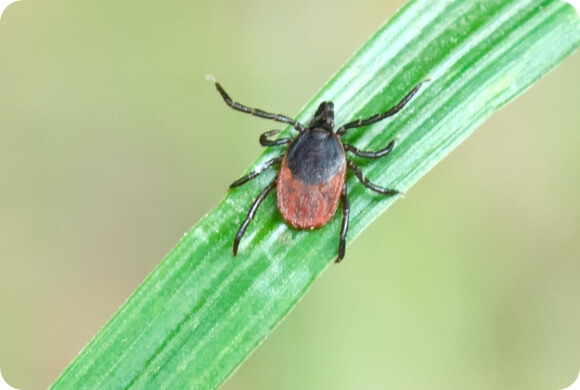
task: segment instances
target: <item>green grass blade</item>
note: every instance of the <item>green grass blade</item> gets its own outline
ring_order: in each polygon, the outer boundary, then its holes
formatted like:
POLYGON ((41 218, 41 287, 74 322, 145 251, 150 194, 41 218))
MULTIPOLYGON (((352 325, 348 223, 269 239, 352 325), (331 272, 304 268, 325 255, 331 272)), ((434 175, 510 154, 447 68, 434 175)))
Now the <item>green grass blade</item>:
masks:
MULTIPOLYGON (((235 370, 293 307, 311 284, 336 257, 340 213, 326 226, 316 231, 295 231, 286 226, 276 209, 274 196, 267 197, 242 242, 238 258, 231 257, 232 240, 252 200, 275 175, 273 170, 229 193, 217 208, 201 220, 177 245, 55 382, 51 388, 179 388, 207 389, 217 387, 235 370)), ((384 147, 392 138, 399 138, 395 148, 388 157, 372 161, 358 160, 368 178, 380 185, 406 191, 461 142, 483 121, 556 65, 580 45, 580 22, 572 6, 558 0, 541 1, 523 0, 439 1, 417 0, 410 2, 373 36, 361 48, 299 114, 299 120, 306 123, 320 100, 334 100, 337 111, 336 124, 383 111, 397 102, 416 84, 427 77, 432 79, 397 116, 364 129, 352 130, 345 138, 360 148, 374 150, 384 147)), ((379 196, 367 190, 352 176, 348 180, 351 209, 350 241, 397 199, 379 196)), ((278 154, 278 149, 270 148, 257 160, 256 165, 278 154)), ((214 104, 223 104, 216 92, 214 104)))

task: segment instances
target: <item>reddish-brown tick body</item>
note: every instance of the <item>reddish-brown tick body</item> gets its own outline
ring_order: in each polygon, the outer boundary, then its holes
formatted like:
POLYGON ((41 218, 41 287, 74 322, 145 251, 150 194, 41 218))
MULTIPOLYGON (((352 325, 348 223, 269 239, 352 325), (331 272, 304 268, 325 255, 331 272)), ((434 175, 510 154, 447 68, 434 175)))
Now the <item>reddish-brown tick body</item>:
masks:
POLYGON ((315 129, 300 134, 292 143, 283 157, 277 180, 277 200, 278 208, 285 220, 294 227, 302 229, 309 229, 323 226, 330 220, 337 210, 341 195, 346 173, 346 161, 344 149, 340 140, 337 136, 322 129, 315 129))
POLYGON ((233 109, 256 116, 292 125, 300 134, 295 137, 279 138, 275 140, 268 138, 280 132, 277 130, 268 131, 260 136, 261 146, 289 146, 284 154, 268 161, 254 171, 232 183, 229 188, 237 187, 253 179, 269 168, 277 164, 281 164, 277 178, 268 184, 254 200, 247 215, 235 236, 233 250, 235 257, 241 239, 264 198, 276 187, 278 209, 287 223, 298 229, 311 229, 323 226, 333 217, 341 200, 343 207, 337 262, 344 258, 350 210, 345 179, 348 166, 365 187, 384 195, 397 195, 400 191, 381 187, 367 180, 358 165, 346 158, 345 152, 349 152, 359 157, 374 159, 386 156, 394 146, 393 140, 383 149, 376 151, 363 151, 341 141, 341 136, 350 129, 369 125, 380 121, 400 111, 418 90, 423 82, 415 86, 397 105, 382 113, 347 123, 334 130, 334 106, 332 102, 321 102, 308 127, 291 118, 283 115, 269 113, 255 108, 248 107, 232 100, 222 87, 211 76, 207 78, 212 81, 226 103, 233 109))

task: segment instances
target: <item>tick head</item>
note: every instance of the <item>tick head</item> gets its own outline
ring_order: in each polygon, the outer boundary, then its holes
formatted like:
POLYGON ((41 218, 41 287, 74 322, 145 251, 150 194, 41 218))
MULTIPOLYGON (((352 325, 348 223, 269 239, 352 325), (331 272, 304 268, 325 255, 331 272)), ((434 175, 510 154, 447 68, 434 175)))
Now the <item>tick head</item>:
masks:
POLYGON ((321 102, 309 125, 309 129, 321 128, 331 133, 333 132, 334 126, 334 106, 333 102, 321 102))

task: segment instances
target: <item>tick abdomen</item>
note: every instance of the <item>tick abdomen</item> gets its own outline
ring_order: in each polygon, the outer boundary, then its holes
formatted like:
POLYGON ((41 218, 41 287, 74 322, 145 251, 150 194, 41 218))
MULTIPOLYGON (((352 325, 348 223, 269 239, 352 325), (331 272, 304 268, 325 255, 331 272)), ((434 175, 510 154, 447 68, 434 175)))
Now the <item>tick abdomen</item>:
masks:
POLYGON ((277 197, 278 207, 285 220, 296 228, 307 229, 323 226, 332 218, 338 206, 346 172, 346 161, 342 145, 335 135, 325 131, 311 130, 300 135, 291 145, 282 162, 277 185, 277 197))

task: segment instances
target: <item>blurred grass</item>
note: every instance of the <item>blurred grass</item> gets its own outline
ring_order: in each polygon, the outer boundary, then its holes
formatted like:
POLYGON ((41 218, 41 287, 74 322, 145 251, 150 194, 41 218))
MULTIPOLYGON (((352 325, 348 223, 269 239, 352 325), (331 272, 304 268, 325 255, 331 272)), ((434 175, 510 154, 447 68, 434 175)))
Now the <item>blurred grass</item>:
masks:
MULTIPOLYGON (((195 200, 203 213, 223 192, 223 187, 239 174, 239 167, 204 151, 236 147, 247 142, 248 132, 224 142, 225 130, 215 135, 212 115, 201 114, 215 97, 204 82, 189 88, 181 83, 181 97, 170 98, 170 88, 178 88, 180 76, 192 73, 186 62, 174 73, 167 56, 150 61, 151 52, 167 50, 173 60, 185 56, 185 42, 195 40, 190 33, 169 53, 162 39, 140 33, 170 13, 165 7, 159 18, 153 9, 135 14, 138 27, 118 42, 115 35, 132 29, 121 23, 126 17, 112 17, 120 23, 107 41, 104 34, 72 34, 73 44, 62 45, 69 32, 58 24, 65 17, 51 19, 60 36, 42 25, 35 27, 47 42, 56 39, 63 47, 44 47, 30 29, 19 39, 45 53, 39 66, 33 59, 36 52, 12 51, 14 63, 26 64, 1 80, 13 89, 16 104, 3 106, 3 129, 27 129, 8 133, 12 138, 3 144, 4 173, 11 182, 9 195, 2 209, 3 248, 4 303, 13 315, 7 322, 29 337, 16 340, 11 352, 3 352, 1 363, 38 351, 38 345, 49 343, 43 350, 69 354, 54 366, 52 377, 100 325, 175 239, 176 230, 187 228, 195 216, 180 214, 195 200), (92 327, 76 338, 77 326, 61 324, 72 313, 92 327), (117 47, 120 57, 99 67, 100 52, 117 47), (168 145, 167 131, 176 132, 179 141, 168 145), (75 233, 82 239, 70 243, 61 239, 75 233), (84 304, 111 297, 109 305, 84 304), (113 74, 118 81, 110 86, 102 81, 113 74), (126 248, 128 234, 135 236, 135 245, 126 248), (15 306, 36 308, 19 315, 15 306), (125 39, 136 52, 123 53, 125 39), (195 136, 202 129, 212 144, 195 136), (173 193, 159 192, 159 188, 179 188, 173 193), (82 267, 77 259, 94 259, 82 267), (190 112, 194 98, 201 107, 190 112), (76 305, 75 309, 65 309, 66 301, 76 305), (142 258, 150 260, 138 272, 142 258), (77 345, 60 347, 65 340, 77 345), (109 215, 119 216, 112 226, 109 215), (191 98, 191 90, 197 90, 199 97, 191 98), (62 333, 62 338, 42 337, 62 333), (199 183, 209 183, 200 191, 199 183), (193 131, 190 141, 182 142, 193 131)), ((323 287, 321 301, 294 322, 300 324, 283 349, 297 354, 263 358, 259 375, 245 375, 242 368, 238 378, 252 377, 246 386, 256 388, 255 382, 276 381, 281 359, 307 373, 311 366, 317 376, 303 375, 299 380, 322 384, 347 383, 348 372, 335 370, 347 355, 353 357, 350 381, 404 381, 411 369, 434 367, 430 373, 442 383, 460 359, 467 372, 498 383, 516 383, 534 367, 549 366, 564 373, 574 346, 565 335, 577 318, 566 310, 566 302, 574 302, 578 247, 568 237, 577 232, 577 173, 573 170, 572 143, 562 143, 551 132, 563 133, 571 111, 565 104, 579 100, 569 97, 553 108, 549 97, 535 110, 522 109, 508 130, 485 129, 498 137, 463 157, 468 161, 425 180, 440 184, 426 194, 422 208, 420 190, 410 192, 400 216, 395 208, 381 221, 391 228, 381 233, 366 232, 348 252, 348 271, 334 271, 331 286, 323 287), (384 321, 360 321, 372 306, 384 308, 384 321), (432 239, 414 248, 398 244, 413 236, 432 239), (426 344, 448 359, 420 353, 426 344), (498 234, 488 241, 481 239, 501 228, 512 229, 512 233, 498 234), (426 221, 450 224, 434 233, 426 221), (562 168, 548 168, 550 151, 562 168), (562 359, 543 361, 551 350, 562 359), (474 351, 471 359, 458 358, 467 349, 474 351), (357 277, 366 267, 368 275, 357 284, 357 277), (390 374, 383 370, 386 360, 393 364, 390 374), (318 374, 326 368, 330 376, 323 379, 318 374), (424 322, 439 324, 426 331, 424 322), (489 224, 474 224, 474 216, 489 224), (483 202, 461 207, 468 200, 483 202), (333 299, 338 305, 333 309, 327 306, 333 299), (374 304, 368 301, 371 295, 378 297, 374 304), (470 213, 456 214, 469 206, 470 213), (555 318, 557 327, 546 327, 555 318), (374 249, 364 254, 364 245, 374 249), (455 328, 463 333, 457 340, 455 328), (343 310, 350 315, 339 318, 343 310)), ((271 53, 264 56, 248 51, 241 61, 252 65, 246 87, 223 71, 210 70, 251 96, 243 99, 265 108, 263 92, 252 86, 268 84, 263 69, 284 74, 286 64, 272 65, 272 45, 260 45, 271 53)), ((99 32, 99 18, 109 14, 104 5, 87 10, 79 8, 70 20, 95 17, 92 33, 99 32)), ((313 63, 303 81, 317 74, 324 80, 337 64, 321 69, 313 63)), ((223 30, 247 27, 236 17, 222 22, 223 30)), ((232 121, 241 127, 266 126, 233 115, 232 121)), ((276 93, 276 100, 300 102, 307 97, 276 93)), ((245 166, 259 148, 255 147, 237 160, 245 166)), ((231 43, 234 47, 251 40, 248 32, 231 43)), ((156 27, 182 37, 168 22, 156 27)), ((286 334, 284 326, 263 346, 268 349, 278 333, 286 334)), ((562 86, 546 96, 562 96, 562 86)), ((571 76, 559 85, 573 84, 574 72, 571 76)), ((278 110, 295 113, 297 106, 278 110)), ((217 106, 214 113, 221 116, 224 108, 217 106)), ((335 57, 340 61, 352 47, 335 57)), ((268 7, 258 9, 257 19, 268 7)), ((578 136, 572 130, 566 140, 578 136)))

